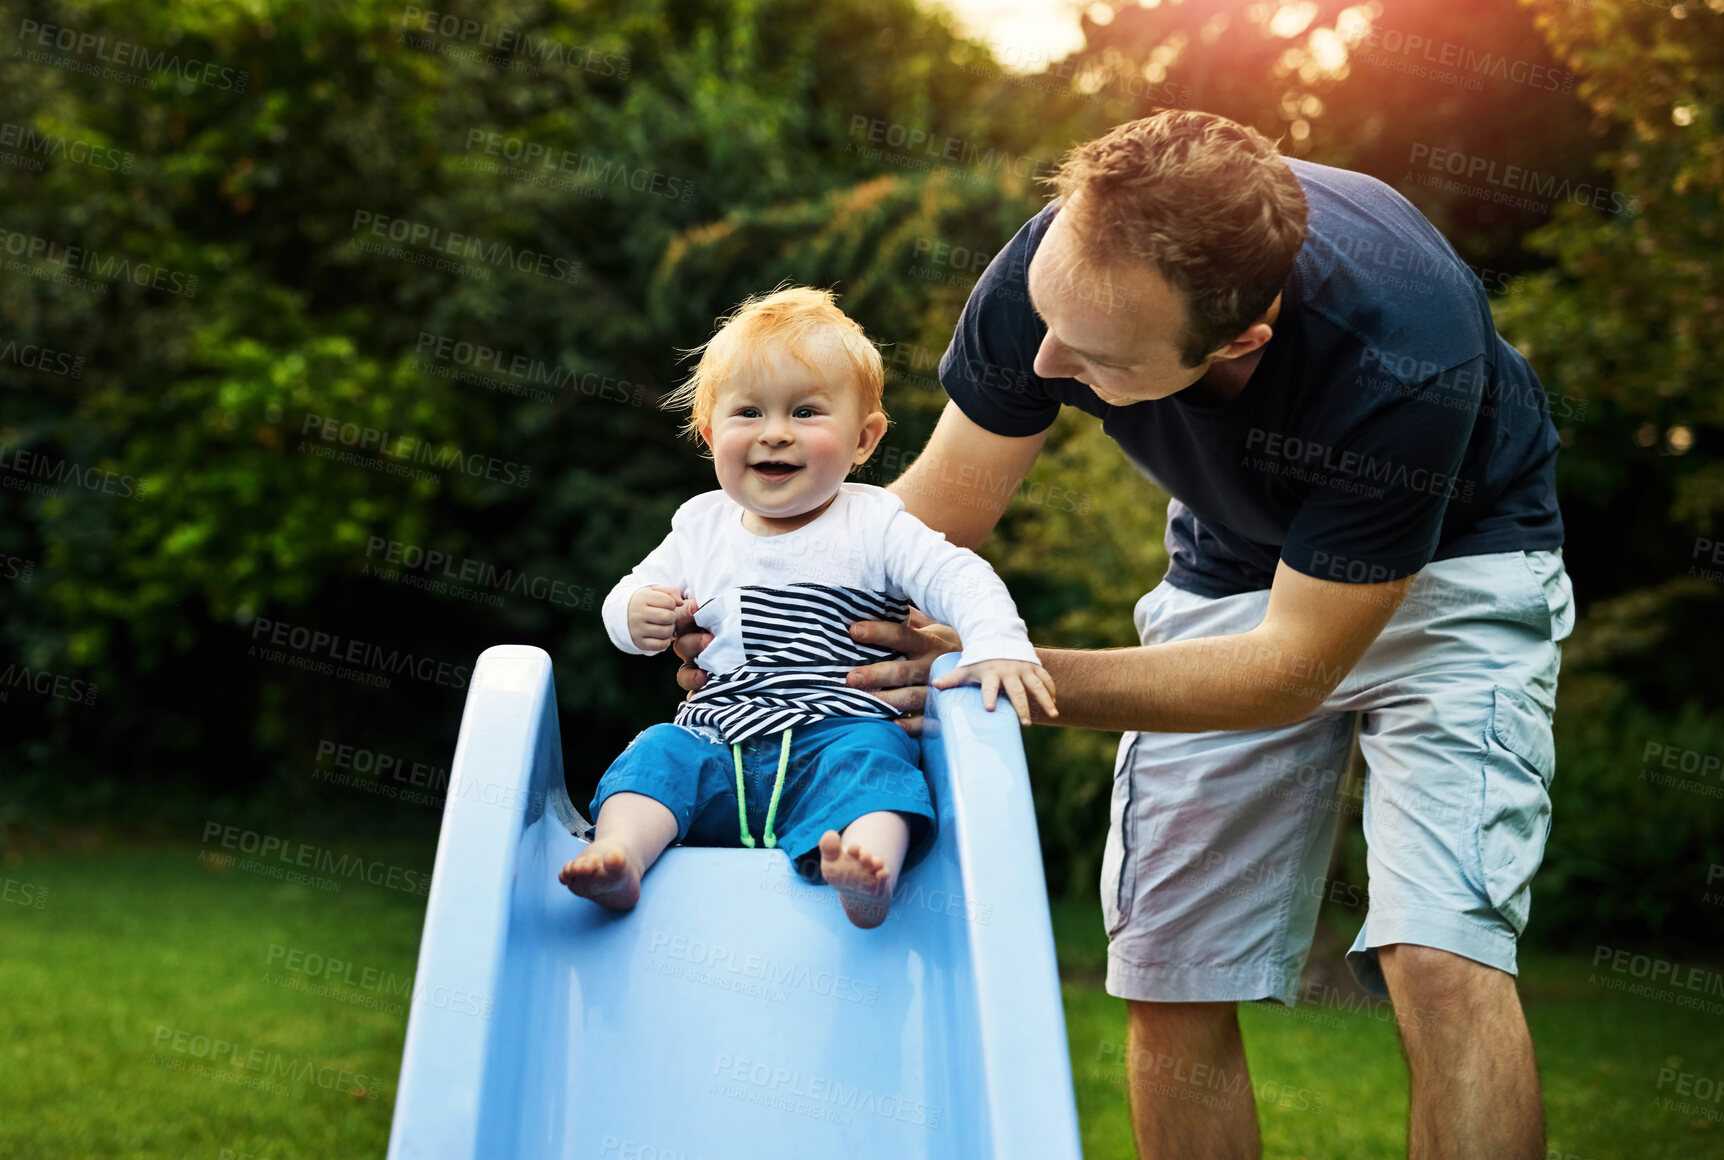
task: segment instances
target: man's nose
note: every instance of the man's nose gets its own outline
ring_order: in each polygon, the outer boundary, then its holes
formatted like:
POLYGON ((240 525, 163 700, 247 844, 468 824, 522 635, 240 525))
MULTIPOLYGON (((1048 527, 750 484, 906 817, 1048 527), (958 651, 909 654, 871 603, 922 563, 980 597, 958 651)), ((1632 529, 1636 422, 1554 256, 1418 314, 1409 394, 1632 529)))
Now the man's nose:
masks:
POLYGON ((1069 351, 1050 334, 1045 335, 1033 361, 1032 368, 1036 374, 1044 378, 1070 377, 1078 368, 1074 360, 1070 358, 1069 351))

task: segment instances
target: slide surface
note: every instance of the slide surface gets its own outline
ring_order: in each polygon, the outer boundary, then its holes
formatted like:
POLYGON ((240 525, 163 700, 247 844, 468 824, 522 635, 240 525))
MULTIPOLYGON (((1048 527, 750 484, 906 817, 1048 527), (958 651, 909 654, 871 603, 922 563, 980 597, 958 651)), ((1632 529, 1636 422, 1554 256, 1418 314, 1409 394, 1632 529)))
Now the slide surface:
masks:
MULTIPOLYGON (((1081 1153, 1050 921, 1020 731, 1008 702, 987 713, 978 686, 931 692, 922 749, 941 824, 930 856, 901 878, 889 920, 871 932, 851 926, 830 887, 804 883, 781 851, 672 847, 651 871, 635 910, 618 915, 572 895, 555 880, 559 867, 582 848, 589 824, 571 806, 564 784, 550 657, 537 647, 497 646, 481 654, 465 704, 430 892, 388 1156, 392 1159, 718 1160, 776 1158, 1075 1160, 1081 1153)), ((956 653, 936 661, 934 676, 953 668, 956 653)))

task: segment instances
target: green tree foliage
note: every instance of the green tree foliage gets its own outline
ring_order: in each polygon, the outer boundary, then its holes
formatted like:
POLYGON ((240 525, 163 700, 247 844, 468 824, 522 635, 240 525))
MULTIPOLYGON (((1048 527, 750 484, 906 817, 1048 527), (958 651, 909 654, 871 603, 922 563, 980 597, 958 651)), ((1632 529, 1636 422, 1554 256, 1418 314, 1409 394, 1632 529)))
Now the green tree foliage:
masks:
POLYGON ((1471 264, 1508 273, 1529 265, 1518 240, 1542 215, 1512 199, 1480 195, 1501 192, 1484 177, 1514 168, 1579 184, 1592 173, 1585 109, 1572 95, 1578 79, 1554 58, 1525 13, 1510 5, 1455 6, 1351 0, 1228 0, 1219 4, 1110 5, 1117 14, 1104 25, 1085 17, 1086 46, 1064 69, 1103 100, 1110 125, 1169 105, 1218 112, 1279 140, 1285 153, 1371 174, 1396 186, 1431 218, 1471 264), (1464 181, 1453 181, 1455 157, 1464 181))
MULTIPOLYGON (((945 401, 935 367, 979 270, 1047 196, 1038 182, 1069 145, 1167 105, 1209 109, 1257 126, 1298 155, 1375 174, 1411 196, 1497 291, 1500 320, 1560 401, 1568 556, 1588 614, 1566 661, 1559 812, 1548 872, 1567 897, 1663 931, 1694 910, 1635 902, 1632 885, 1658 865, 1660 832, 1679 834, 1673 897, 1717 830, 1715 816, 1628 781, 1646 740, 1724 753, 1707 713, 1719 679, 1687 642, 1718 633, 1716 577, 1683 576, 1696 536, 1719 537, 1718 426, 1719 15, 1716 6, 1534 0, 1529 9, 1293 0, 1091 7, 1082 50, 1038 76, 1018 76, 910 0, 468 3, 453 27, 396 2, 73 6, 0 0, 0 121, 37 143, 0 168, 0 341, 65 351, 65 367, 0 360, 0 440, 13 466, 0 490, 0 661, 97 685, 96 705, 17 691, 0 704, 5 809, 160 811, 176 786, 201 810, 285 809, 304 826, 409 824, 407 812, 348 802, 306 775, 325 740, 446 765, 462 700, 461 681, 394 675, 387 693, 250 654, 275 622, 458 668, 498 641, 539 643, 556 658, 572 789, 582 794, 635 730, 672 712, 671 664, 622 656, 603 635, 597 601, 662 535, 678 502, 714 485, 710 467, 655 403, 688 369, 680 359, 738 299, 788 280, 833 287, 886 353, 893 429, 860 479, 887 484, 916 456, 945 401), (1562 203, 1551 217, 1507 198, 1479 160, 1635 198, 1633 214, 1562 203), (141 85, 91 73, 122 44, 145 49, 141 85), (65 279, 72 247, 101 269, 90 289, 65 279), (389 560, 403 549, 446 556, 442 569, 389 560), (1464 157, 1465 181, 1431 159, 1464 157)), ((985 552, 1010 582, 1037 641, 1076 648, 1134 644, 1131 606, 1163 573, 1163 497, 1084 414, 1065 414, 985 552)), ((1094 889, 1116 737, 1054 728, 1028 737, 1050 884, 1075 894, 1094 889)), ((1544 895, 1571 934, 1595 920, 1544 895)))
POLYGON ((1571 391, 1597 404, 1601 419, 1578 430, 1571 457, 1581 465, 1567 481, 1587 503, 1620 515, 1648 517, 1619 524, 1628 539, 1613 542, 1616 576, 1642 578, 1645 565, 1666 573, 1686 567, 1695 535, 1716 532, 1724 505, 1724 466, 1714 454, 1724 423, 1718 356, 1724 344, 1724 142, 1719 122, 1724 103, 1724 4, 1712 4, 1534 5, 1540 26, 1575 71, 1585 74, 1579 89, 1597 124, 1621 127, 1624 139, 1603 159, 1620 190, 1630 193, 1642 211, 1629 217, 1602 217, 1568 204, 1527 245, 1552 260, 1552 268, 1527 281, 1525 294, 1504 305, 1503 323, 1535 358, 1552 392, 1571 391))
POLYGON ((1602 215, 1569 203, 1526 241, 1552 265, 1523 280, 1524 293, 1500 303, 1499 325, 1533 360, 1550 392, 1587 401, 1586 421, 1567 428, 1559 471, 1573 572, 1610 596, 1589 607, 1566 654, 1558 727, 1562 768, 1544 908, 1556 928, 1579 940, 1606 927, 1716 943, 1724 917, 1705 887, 1708 868, 1724 862, 1724 822, 1718 778, 1704 767, 1724 754, 1723 687, 1712 646, 1724 633, 1723 569, 1712 560, 1724 510, 1724 383, 1719 370, 1724 348, 1724 1, 1663 6, 1629 2, 1576 5, 1530 0, 1539 27, 1564 65, 1584 78, 1578 87, 1598 135, 1618 142, 1600 158, 1616 187, 1640 205, 1636 215, 1602 215))
POLYGON ((589 784, 637 726, 667 716, 677 696, 668 667, 618 655, 598 625, 597 600, 660 537, 677 502, 715 482, 656 401, 687 369, 677 361, 737 299, 789 277, 835 286, 893 359, 897 454, 918 449, 940 404, 933 368, 965 291, 951 266, 920 260, 918 247, 997 247, 1032 208, 1036 134, 1060 135, 1032 90, 978 80, 955 61, 951 29, 908 3, 466 6, 467 27, 422 26, 412 5, 287 3, 265 9, 5 6, 0 25, 53 43, 60 32, 222 66, 214 84, 151 72, 140 87, 79 72, 98 52, 21 52, 0 58, 9 123, 126 155, 111 170, 50 151, 41 167, 0 169, 9 234, 47 245, 0 280, 8 336, 76 354, 80 377, 6 366, 0 442, 59 472, 72 463, 135 481, 131 501, 62 481, 50 495, 1 490, 0 550, 33 564, 33 580, 0 588, 9 661, 96 684, 100 708, 50 699, 5 705, 15 787, 108 778, 152 792, 179 781, 241 795, 276 776, 296 809, 328 798, 305 777, 314 746, 325 738, 446 761, 460 707, 461 680, 394 676, 386 694, 250 655, 274 622, 460 668, 499 639, 538 642, 557 658, 576 791, 589 784), (572 586, 578 607, 509 590, 494 609, 487 582, 428 592, 438 573, 389 566, 383 544, 439 554, 498 575, 572 586), (105 276, 94 292, 57 282, 54 256, 72 247, 170 272, 168 290, 105 276), (461 248, 463 270, 436 261, 461 248))

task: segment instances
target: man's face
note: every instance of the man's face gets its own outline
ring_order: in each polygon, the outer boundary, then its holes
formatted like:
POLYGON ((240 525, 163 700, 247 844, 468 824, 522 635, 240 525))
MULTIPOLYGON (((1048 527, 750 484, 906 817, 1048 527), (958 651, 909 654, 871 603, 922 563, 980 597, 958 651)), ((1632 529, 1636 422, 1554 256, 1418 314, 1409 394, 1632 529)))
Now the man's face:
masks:
POLYGON ((1118 406, 1167 397, 1202 379, 1212 359, 1192 368, 1181 365, 1180 344, 1187 316, 1182 294, 1146 264, 1126 263, 1107 269, 1081 267, 1067 212, 1056 213, 1026 274, 1031 304, 1048 328, 1034 361, 1033 370, 1043 378, 1075 378, 1108 404, 1118 406))

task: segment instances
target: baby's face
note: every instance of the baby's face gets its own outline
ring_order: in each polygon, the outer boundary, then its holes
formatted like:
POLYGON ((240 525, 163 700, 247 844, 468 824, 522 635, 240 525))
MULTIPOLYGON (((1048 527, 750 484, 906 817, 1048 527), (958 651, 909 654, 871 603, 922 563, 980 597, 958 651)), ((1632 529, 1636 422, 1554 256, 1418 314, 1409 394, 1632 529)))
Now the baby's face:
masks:
POLYGON ((838 357, 814 351, 810 356, 819 369, 810 369, 782 348, 770 348, 757 368, 734 377, 717 395, 711 423, 701 431, 713 453, 718 482, 725 492, 773 531, 789 531, 814 517, 834 497, 851 468, 867 459, 885 430, 887 419, 881 412, 863 416, 856 386, 838 357))

